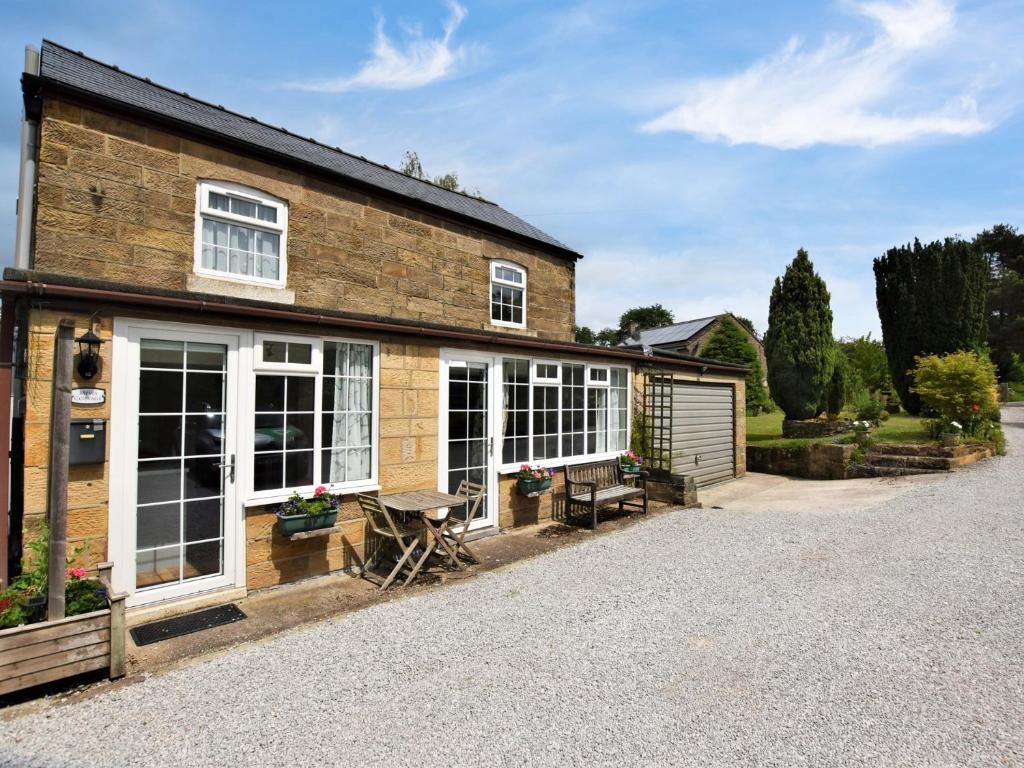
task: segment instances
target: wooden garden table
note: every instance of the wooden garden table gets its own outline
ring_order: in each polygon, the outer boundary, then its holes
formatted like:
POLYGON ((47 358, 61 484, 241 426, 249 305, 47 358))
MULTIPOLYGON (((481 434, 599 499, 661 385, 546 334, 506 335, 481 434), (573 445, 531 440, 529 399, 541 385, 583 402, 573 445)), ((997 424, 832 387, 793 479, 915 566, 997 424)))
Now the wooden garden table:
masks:
POLYGON ((425 535, 424 551, 414 566, 405 583, 411 583, 433 552, 443 550, 459 570, 466 570, 465 566, 460 562, 455 551, 444 538, 444 534, 451 522, 453 516, 446 514, 442 519, 425 513, 442 508, 455 507, 465 504, 466 498, 434 490, 418 490, 389 494, 380 496, 380 500, 388 509, 402 514, 407 517, 412 516, 417 517, 423 522, 425 535))

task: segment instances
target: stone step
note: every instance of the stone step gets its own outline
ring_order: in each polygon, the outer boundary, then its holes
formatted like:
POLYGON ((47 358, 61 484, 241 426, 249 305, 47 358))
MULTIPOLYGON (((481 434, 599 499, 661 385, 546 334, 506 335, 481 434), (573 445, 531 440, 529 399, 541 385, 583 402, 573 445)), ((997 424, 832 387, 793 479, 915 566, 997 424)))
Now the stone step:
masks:
POLYGON ((875 443, 872 447, 872 452, 888 455, 928 456, 954 458, 973 454, 986 446, 968 443, 949 448, 934 444, 875 443))
POLYGON ((880 453, 873 450, 866 456, 866 463, 872 466, 879 467, 906 468, 939 471, 950 471, 954 465, 954 459, 949 457, 922 455, 897 455, 880 453))
POLYGON ((896 477, 913 475, 934 474, 946 472, 946 470, 925 469, 906 467, 873 466, 866 464, 854 464, 849 467, 847 474, 847 478, 865 478, 888 477, 896 477))

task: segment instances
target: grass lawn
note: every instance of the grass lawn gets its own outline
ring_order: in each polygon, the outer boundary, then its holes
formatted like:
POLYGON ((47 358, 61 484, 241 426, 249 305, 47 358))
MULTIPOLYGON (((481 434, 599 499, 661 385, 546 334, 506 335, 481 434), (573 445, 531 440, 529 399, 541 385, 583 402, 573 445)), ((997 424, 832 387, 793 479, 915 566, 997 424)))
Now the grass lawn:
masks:
POLYGON ((1015 383, 1010 385, 1009 390, 1009 395, 1008 402, 1019 402, 1024 401, 1024 383, 1015 383))
MULTIPOLYGON (((775 412, 756 416, 747 416, 747 444, 778 447, 793 447, 815 443, 831 442, 834 437, 810 438, 782 438, 783 412, 779 408, 775 412)), ((927 443, 933 442, 922 425, 922 419, 904 413, 900 413, 889 418, 872 430, 872 439, 876 442, 927 443)))

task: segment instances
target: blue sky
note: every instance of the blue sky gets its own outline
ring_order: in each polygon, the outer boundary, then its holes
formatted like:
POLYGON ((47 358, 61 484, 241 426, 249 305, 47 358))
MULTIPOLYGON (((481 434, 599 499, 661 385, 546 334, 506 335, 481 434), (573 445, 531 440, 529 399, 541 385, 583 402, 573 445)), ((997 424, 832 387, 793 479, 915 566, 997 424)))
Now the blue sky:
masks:
POLYGON ((577 273, 577 322, 600 329, 630 306, 661 302, 683 320, 732 309, 765 328, 771 284, 800 246, 806 248, 831 289, 837 336, 878 331, 870 260, 893 244, 954 234, 968 236, 999 221, 1024 226, 1024 4, 1016 0, 887 0, 753 3, 733 0, 548 2, 482 0, 358 3, 83 2, 7 1, 0 40, 0 258, 11 263, 21 102, 18 82, 24 45, 46 37, 171 87, 393 166, 412 148, 430 173, 458 172, 460 180, 585 254, 577 273))

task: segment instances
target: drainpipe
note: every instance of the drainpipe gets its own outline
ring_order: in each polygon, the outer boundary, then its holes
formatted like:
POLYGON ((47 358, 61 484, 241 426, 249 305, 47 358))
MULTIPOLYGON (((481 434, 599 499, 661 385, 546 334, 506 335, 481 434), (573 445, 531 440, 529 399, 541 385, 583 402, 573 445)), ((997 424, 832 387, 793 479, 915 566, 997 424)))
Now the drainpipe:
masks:
MULTIPOLYGON (((15 253, 15 267, 21 269, 31 269, 32 228, 35 208, 39 128, 39 120, 24 110, 22 119, 19 188, 17 215, 15 253)), ((40 67, 40 52, 31 46, 25 46, 24 74, 38 76, 40 67)))

